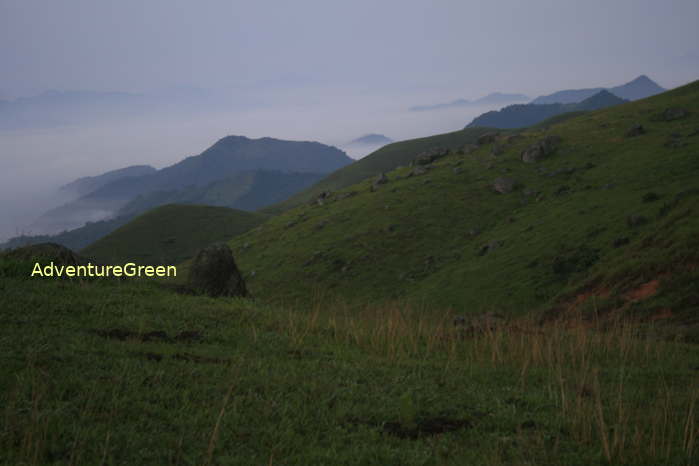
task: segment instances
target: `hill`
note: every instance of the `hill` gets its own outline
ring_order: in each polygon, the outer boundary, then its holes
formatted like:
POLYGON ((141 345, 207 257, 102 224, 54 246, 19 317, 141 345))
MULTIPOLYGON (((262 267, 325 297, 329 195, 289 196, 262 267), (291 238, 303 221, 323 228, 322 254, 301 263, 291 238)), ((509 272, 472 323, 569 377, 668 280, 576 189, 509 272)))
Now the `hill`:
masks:
POLYGON ((98 189, 115 180, 126 177, 136 177, 155 173, 156 169, 148 165, 136 165, 110 171, 100 175, 83 177, 75 180, 59 188, 61 191, 79 197, 83 196, 98 189))
POLYGON ((519 128, 531 126, 558 115, 573 112, 581 112, 599 109, 621 104, 627 101, 616 96, 605 90, 602 90, 579 103, 565 104, 519 104, 508 106, 498 111, 490 111, 475 118, 467 127, 476 127, 480 126, 504 129, 519 128))
POLYGON ((79 252, 84 256, 91 258, 102 264, 117 264, 131 261, 140 264, 153 264, 172 265, 183 261, 193 256, 198 249, 212 243, 222 241, 240 234, 261 223, 266 218, 259 214, 220 207, 196 205, 180 205, 170 204, 153 209, 137 217, 79 252))
POLYGON ((397 142, 384 146, 365 157, 328 175, 317 183, 284 201, 264 209, 265 213, 278 213, 293 207, 312 201, 324 192, 330 192, 345 188, 367 178, 394 169, 399 166, 407 164, 422 152, 439 147, 456 150, 460 149, 465 145, 474 144, 479 136, 489 131, 487 128, 471 128, 440 135, 397 142))
MULTIPOLYGON (((307 299, 317 292, 355 302, 374 302, 392 298, 411 299, 465 312, 498 311, 515 314, 531 310, 577 307, 602 312, 630 312, 640 316, 698 324, 693 310, 699 299, 696 289, 699 242, 699 218, 696 214, 699 164, 696 155, 699 145, 699 81, 648 99, 581 115, 544 129, 500 133, 497 139, 464 156, 455 151, 433 163, 430 170, 403 167, 386 174, 385 184, 373 185, 372 178, 337 191, 319 203, 301 205, 230 241, 240 266, 250 274, 248 286, 256 296, 290 302, 307 299), (537 163, 524 163, 522 153, 528 160, 543 156, 537 163)), ((405 162, 417 152, 394 143, 392 156, 405 162)))
POLYGON ((532 104, 577 103, 582 101, 603 90, 606 90, 619 97, 628 100, 636 100, 648 97, 666 91, 660 86, 645 75, 641 75, 635 79, 625 84, 606 89, 601 87, 584 89, 558 91, 552 94, 538 97, 531 102, 532 104))

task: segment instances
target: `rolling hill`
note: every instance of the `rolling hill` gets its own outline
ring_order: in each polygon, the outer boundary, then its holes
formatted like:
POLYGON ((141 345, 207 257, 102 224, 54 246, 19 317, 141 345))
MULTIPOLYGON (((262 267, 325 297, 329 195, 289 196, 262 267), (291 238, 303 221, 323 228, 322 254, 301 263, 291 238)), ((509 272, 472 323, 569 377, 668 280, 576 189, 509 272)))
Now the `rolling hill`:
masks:
POLYGON ((248 286, 256 296, 288 302, 307 299, 317 292, 354 302, 374 302, 387 299, 411 299, 468 313, 494 310, 515 314, 536 309, 565 309, 577 307, 601 312, 622 311, 657 319, 668 317, 696 326, 699 297, 693 284, 699 280, 699 222, 696 210, 699 197, 699 81, 648 99, 576 116, 545 129, 537 128, 516 133, 504 131, 493 141, 464 156, 455 151, 434 163, 425 174, 408 167, 392 170, 378 187, 369 178, 350 186, 348 181, 406 163, 423 147, 464 143, 464 132, 391 145, 371 156, 372 167, 343 178, 350 165, 294 199, 297 206, 230 241, 240 266, 248 273, 248 286), (330 186, 340 190, 312 205, 301 201, 330 186), (493 154, 493 143, 504 148, 498 156, 493 154), (535 163, 524 163, 528 160, 544 157, 535 163))
POLYGON ((534 125, 557 115, 574 112, 582 112, 604 108, 627 102, 627 100, 622 99, 605 90, 602 90, 579 103, 563 104, 559 103, 545 104, 518 104, 505 107, 498 111, 490 111, 475 118, 467 127, 475 127, 480 126, 504 129, 521 128, 534 125))
POLYGON ((153 264, 172 265, 192 257, 199 248, 239 235, 266 220, 264 215, 221 207, 194 205, 180 205, 170 204, 153 209, 137 217, 81 251, 82 255, 103 264, 116 264, 130 261, 141 264, 153 264))

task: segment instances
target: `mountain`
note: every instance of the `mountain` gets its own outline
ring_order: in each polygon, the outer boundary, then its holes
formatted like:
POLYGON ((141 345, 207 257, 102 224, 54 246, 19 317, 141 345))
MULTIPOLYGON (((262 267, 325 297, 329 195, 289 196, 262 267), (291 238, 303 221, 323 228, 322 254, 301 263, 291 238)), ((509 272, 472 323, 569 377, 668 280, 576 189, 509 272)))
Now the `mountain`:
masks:
POLYGON ((325 175, 313 173, 287 173, 279 171, 258 170, 243 172, 212 182, 205 186, 189 186, 180 190, 156 191, 141 195, 131 201, 118 211, 118 215, 134 216, 158 206, 168 204, 195 204, 226 207, 251 211, 282 201, 296 193, 320 180, 325 175))
POLYGON ((424 111, 439 110, 449 108, 453 108, 474 106, 501 105, 508 103, 521 102, 529 100, 528 96, 521 94, 507 94, 496 92, 472 101, 464 99, 458 99, 451 102, 428 105, 423 105, 411 107, 409 111, 424 111))
MULTIPOLYGON (((70 229, 54 235, 26 235, 13 238, 0 245, 0 250, 47 242, 52 242, 77 250, 87 247, 145 212, 166 204, 195 204, 226 207, 252 211, 284 200, 321 179, 324 175, 309 173, 287 173, 276 171, 258 170, 238 173, 200 187, 192 185, 178 190, 170 190, 156 191, 141 195, 119 207, 115 204, 115 213, 108 218, 89 221, 78 228, 70 229)), ((73 211, 68 207, 52 211, 59 219, 61 215, 69 216, 73 211)), ((88 209, 88 201, 83 200, 82 207, 88 209)), ((95 213, 99 212, 99 206, 95 206, 95 213)))
POLYGON ((368 134, 351 141, 347 145, 385 145, 393 142, 393 140, 381 134, 368 134))
POLYGON ((172 204, 158 207, 139 216, 82 250, 81 254, 103 264, 113 264, 129 262, 156 265, 170 265, 179 263, 193 256, 199 248, 236 236, 262 223, 266 217, 255 213, 221 207, 194 205, 176 205, 172 204))
POLYGON ((621 104, 628 101, 615 96, 606 90, 602 90, 579 103, 569 104, 517 104, 506 107, 498 111, 490 111, 475 118, 467 127, 488 127, 504 129, 511 128, 521 128, 534 125, 557 115, 572 112, 581 112, 595 110, 621 104))
MULTIPOLYGON (((477 314, 493 310, 509 316, 541 310, 543 317, 578 311, 584 316, 619 315, 679 323, 699 337, 697 314, 699 269, 699 166, 696 155, 699 148, 699 81, 653 97, 580 115, 543 129, 501 130, 499 135, 484 139, 477 149, 462 155, 456 150, 430 164, 431 168, 403 167, 386 172, 383 185, 368 177, 324 196, 322 203, 299 203, 259 227, 229 241, 241 270, 256 272, 246 278, 249 291, 261 299, 283 302, 308 302, 320 289, 326 302, 371 303, 389 300, 477 314), (644 131, 628 131, 639 124, 644 131), (503 151, 494 157, 495 144, 503 151)), ((404 162, 417 156, 408 144, 398 143, 385 147, 401 154, 404 162)), ((423 140, 424 147, 444 145, 444 134, 423 140)))
POLYGON ((577 103, 582 101, 603 90, 606 90, 621 98, 629 100, 636 100, 651 96, 666 91, 645 75, 641 75, 635 79, 625 84, 607 89, 601 87, 585 89, 559 91, 549 95, 538 97, 531 102, 532 104, 577 103))
POLYGON ((109 183, 124 177, 135 177, 152 174, 158 170, 148 165, 135 165, 124 168, 113 170, 100 175, 83 177, 65 185, 60 188, 61 191, 80 197, 90 193, 104 186, 109 183))
POLYGON ((221 139, 199 155, 188 157, 173 165, 142 176, 120 177, 71 202, 51 210, 40 217, 31 227, 34 231, 54 233, 79 227, 86 221, 101 221, 116 215, 119 209, 138 196, 157 191, 176 191, 190 186, 203 187, 215 181, 246 171, 267 170, 307 174, 328 173, 351 163, 352 159, 337 148, 314 142, 287 141, 270 138, 251 139, 241 136, 229 136, 221 139))

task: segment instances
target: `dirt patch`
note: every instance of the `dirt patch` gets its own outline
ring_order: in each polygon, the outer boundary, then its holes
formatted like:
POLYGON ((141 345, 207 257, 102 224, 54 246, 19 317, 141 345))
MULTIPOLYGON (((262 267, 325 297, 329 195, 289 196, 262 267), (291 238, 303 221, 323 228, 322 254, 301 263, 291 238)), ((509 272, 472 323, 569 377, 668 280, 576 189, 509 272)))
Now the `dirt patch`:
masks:
POLYGON ((655 279, 641 285, 641 286, 630 291, 626 295, 626 299, 633 302, 637 301, 641 301, 646 299, 656 294, 660 283, 659 279, 655 279))
POLYGON ((654 321, 668 319, 672 318, 674 315, 671 309, 667 308, 662 308, 654 313, 651 317, 651 321, 654 321))

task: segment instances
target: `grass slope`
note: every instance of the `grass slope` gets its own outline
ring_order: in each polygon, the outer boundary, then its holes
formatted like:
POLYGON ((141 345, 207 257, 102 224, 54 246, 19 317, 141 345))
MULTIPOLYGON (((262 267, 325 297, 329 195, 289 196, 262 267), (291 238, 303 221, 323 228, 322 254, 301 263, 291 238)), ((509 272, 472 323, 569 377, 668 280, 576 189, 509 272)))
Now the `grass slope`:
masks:
POLYGON ((13 276, 0 256, 0 406, 0 464, 257 465, 394 465, 534 464, 539 465, 691 465, 697 457, 697 379, 699 347, 639 336, 633 327, 618 325, 601 330, 586 324, 572 327, 518 325, 467 338, 451 325, 451 315, 401 307, 368 308, 358 314, 326 303, 302 312, 268 307, 250 301, 181 296, 140 280, 58 280, 13 276))
POLYGON ((259 224, 265 219, 264 215, 220 207, 193 205, 165 205, 154 209, 138 217, 82 250, 81 254, 94 259, 100 263, 115 264, 131 261, 142 264, 175 264, 193 256, 196 250, 211 243, 224 240, 242 233, 259 224))
MULTIPOLYGON (((346 188, 320 205, 304 205, 281 215, 231 241, 240 267, 249 274, 248 286, 256 296, 285 301, 306 300, 317 291, 364 303, 391 298, 409 298, 467 312, 495 310, 513 313, 560 306, 568 300, 579 300, 591 309, 624 309, 651 318, 671 316, 679 321, 696 324, 699 296, 693 284, 699 281, 699 217, 696 212, 699 199, 699 81, 652 98, 577 116, 545 130, 539 128, 522 132, 519 140, 495 143, 505 151, 495 157, 491 143, 466 156, 455 153, 436 162, 428 174, 406 178, 410 168, 400 168, 388 174, 390 181, 372 193, 370 180, 346 188), (529 164, 520 161, 520 152, 549 133, 563 139, 556 153, 540 162, 529 164), (524 186, 509 194, 497 194, 491 186, 498 177, 510 177, 524 186), (685 119, 660 121, 655 117, 669 107, 683 107, 691 113, 685 119), (648 133, 635 137, 625 137, 628 129, 641 122, 648 133), (343 194, 353 191, 357 195, 343 199, 343 194)), ((405 163, 416 151, 401 152, 394 144, 392 157, 405 163)))
POLYGON ((309 188, 295 195, 284 201, 261 210, 267 213, 276 214, 311 201, 324 191, 334 191, 348 187, 365 179, 407 164, 421 152, 436 147, 442 147, 455 150, 467 144, 474 144, 479 136, 489 131, 487 128, 470 128, 440 135, 398 142, 386 145, 369 155, 351 164, 333 172, 309 188))

